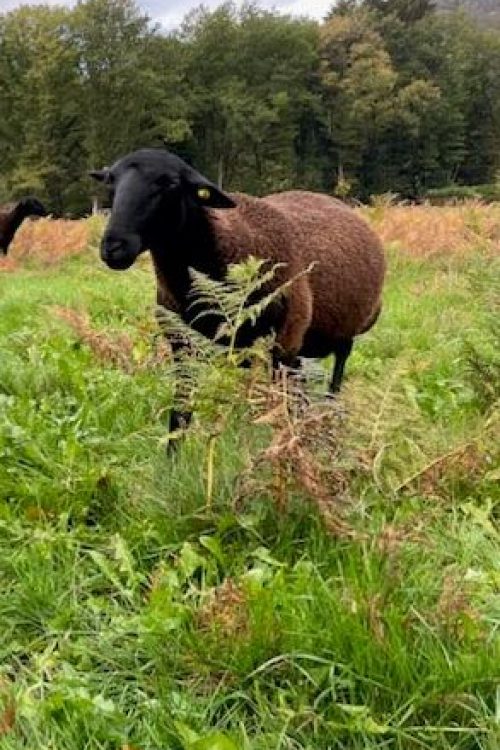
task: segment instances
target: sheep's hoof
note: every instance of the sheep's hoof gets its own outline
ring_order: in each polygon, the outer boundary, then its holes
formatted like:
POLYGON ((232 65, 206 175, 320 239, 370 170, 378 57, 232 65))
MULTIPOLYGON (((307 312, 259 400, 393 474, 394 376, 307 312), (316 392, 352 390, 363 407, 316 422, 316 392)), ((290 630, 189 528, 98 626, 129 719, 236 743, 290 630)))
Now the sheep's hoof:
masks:
POLYGON ((191 420, 192 416, 191 412, 183 412, 174 410, 170 413, 169 434, 165 446, 167 455, 170 455, 177 447, 178 442, 182 437, 191 420))
POLYGON ((325 393, 325 397, 326 401, 330 402, 333 404, 338 404, 339 402, 340 393, 340 389, 337 389, 333 391, 330 390, 325 393))
POLYGON ((192 412, 172 410, 170 414, 170 431, 174 432, 185 429, 189 425, 192 418, 192 412))

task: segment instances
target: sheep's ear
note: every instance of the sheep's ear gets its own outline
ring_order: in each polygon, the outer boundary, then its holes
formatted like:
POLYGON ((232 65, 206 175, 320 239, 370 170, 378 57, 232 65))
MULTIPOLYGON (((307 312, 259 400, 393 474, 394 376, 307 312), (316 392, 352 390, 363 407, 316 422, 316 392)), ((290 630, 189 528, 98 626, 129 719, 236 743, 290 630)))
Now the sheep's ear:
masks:
POLYGON ((47 216, 47 211, 43 205, 38 199, 31 196, 28 196, 21 199, 20 200, 18 205, 29 215, 36 216, 47 216))
POLYGON ((31 209, 34 201, 32 200, 34 199, 29 196, 25 196, 27 197, 20 198, 18 202, 18 208, 22 208, 23 210, 27 210, 31 209))
POLYGON ((99 182, 107 182, 109 178, 109 169, 103 169, 101 170, 92 170, 88 172, 88 175, 94 179, 99 182))
POLYGON ((190 193, 199 205, 201 205, 212 208, 219 208, 224 209, 233 208, 237 205, 233 199, 208 180, 194 170, 189 170, 185 177, 190 193))

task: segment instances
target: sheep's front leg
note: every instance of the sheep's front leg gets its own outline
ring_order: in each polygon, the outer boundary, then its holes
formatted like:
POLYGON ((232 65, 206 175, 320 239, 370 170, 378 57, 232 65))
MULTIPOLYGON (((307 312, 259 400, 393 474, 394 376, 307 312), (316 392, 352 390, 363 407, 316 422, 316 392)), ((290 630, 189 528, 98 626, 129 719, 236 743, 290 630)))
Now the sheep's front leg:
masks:
MULTIPOLYGON (((169 428, 171 433, 174 433, 188 426, 192 418, 192 413, 188 411, 181 411, 174 408, 170 411, 169 428)), ((172 350, 172 354, 174 361, 179 360, 185 351, 189 349, 189 345, 188 342, 181 340, 177 337, 171 338, 167 336, 172 350)))
MULTIPOLYGON (((162 319, 161 308, 181 315, 181 309, 175 297, 170 290, 167 282, 163 274, 157 265, 153 257, 157 279, 157 301, 158 309, 156 313, 156 317, 160 327, 169 343, 171 350, 174 362, 179 360, 183 353, 189 350, 189 342, 181 337, 170 334, 162 319)), ((174 408, 170 411, 169 422, 169 432, 173 433, 189 425, 192 415, 190 412, 177 410, 174 408)), ((170 448, 176 441, 170 441, 170 448)))
POLYGON ((179 430, 188 426, 192 418, 192 413, 187 411, 180 411, 173 408, 170 413, 169 430, 172 434, 179 430))

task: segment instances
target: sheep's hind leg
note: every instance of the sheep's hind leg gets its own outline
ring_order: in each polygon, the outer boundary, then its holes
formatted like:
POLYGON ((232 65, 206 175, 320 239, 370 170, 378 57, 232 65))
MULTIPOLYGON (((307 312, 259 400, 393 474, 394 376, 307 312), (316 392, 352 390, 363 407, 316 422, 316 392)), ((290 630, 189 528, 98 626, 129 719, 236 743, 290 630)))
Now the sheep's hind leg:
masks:
POLYGON ((333 394, 337 393, 340 389, 343 377, 346 362, 352 350, 353 344, 353 338, 347 339, 340 339, 336 342, 333 350, 335 357, 335 363, 333 371, 332 378, 329 388, 329 392, 333 394))
POLYGON ((273 353, 273 366, 275 374, 282 368, 286 370, 285 383, 288 379, 288 392, 290 396, 290 407, 297 408, 300 412, 304 409, 308 402, 304 387, 305 383, 305 378, 301 368, 301 362, 298 356, 303 347, 304 339, 312 318, 312 295, 307 277, 303 276, 298 278, 293 287, 293 292, 287 299, 287 307, 284 323, 277 335, 275 351, 273 353))

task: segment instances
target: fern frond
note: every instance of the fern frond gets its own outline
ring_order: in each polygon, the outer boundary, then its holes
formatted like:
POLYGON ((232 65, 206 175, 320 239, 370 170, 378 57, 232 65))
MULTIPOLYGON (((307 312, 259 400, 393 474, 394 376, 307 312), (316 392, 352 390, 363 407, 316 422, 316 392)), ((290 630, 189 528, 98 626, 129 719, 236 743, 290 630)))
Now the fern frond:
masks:
MULTIPOLYGON (((282 297, 298 279, 310 273, 315 264, 313 261, 308 267, 291 278, 282 284, 276 289, 267 294, 263 299, 256 302, 243 308, 241 315, 241 320, 240 325, 248 321, 255 324, 258 319, 272 303, 282 297)), ((263 284, 258 284, 258 288, 262 288, 263 284)), ((256 290, 252 288, 252 294, 256 290)))
POLYGON ((243 264, 231 264, 228 269, 227 277, 224 281, 214 280, 198 270, 190 268, 190 275, 192 280, 190 309, 197 307, 204 308, 195 316, 194 321, 209 315, 221 315, 225 321, 224 334, 220 334, 218 338, 228 334, 229 328, 233 333, 249 320, 253 325, 270 305, 286 293, 291 286, 301 277, 310 273, 315 264, 313 262, 306 268, 255 302, 249 302, 270 284, 275 277, 278 269, 284 267, 286 263, 277 263, 263 272, 262 268, 269 262, 250 256, 243 264))
POLYGON ((250 294, 256 293, 275 278, 278 269, 285 267, 286 263, 280 262, 272 265, 266 270, 262 270, 264 265, 268 265, 268 261, 261 261, 257 264, 253 266, 253 258, 248 261, 251 263, 249 273, 242 273, 242 266, 245 271, 246 269, 247 260, 244 264, 230 264, 228 268, 227 279, 228 283, 250 294))
POLYGON ((189 309, 199 306, 203 306, 207 309, 220 312, 224 319, 231 319, 234 315, 240 303, 243 289, 233 282, 215 280, 203 273, 190 267, 189 271, 192 283, 189 295, 190 300, 189 309))
POLYGON ((206 357, 213 355, 215 348, 214 343, 182 320, 178 314, 162 306, 157 306, 155 313, 158 324, 162 332, 167 335, 170 340, 177 340, 181 342, 186 342, 191 350, 200 354, 206 357))
POLYGON ((272 281, 280 264, 263 270, 265 261, 250 257, 246 262, 229 268, 228 278, 223 281, 215 280, 194 269, 189 269, 192 281, 190 309, 200 308, 189 325, 177 314, 163 307, 158 307, 156 313, 158 324, 170 341, 178 341, 181 345, 166 366, 170 377, 174 377, 176 384, 176 401, 181 407, 205 416, 208 424, 224 420, 234 407, 242 403, 243 381, 249 377, 249 369, 243 370, 238 366, 245 362, 259 363, 268 362, 273 343, 273 336, 262 337, 247 348, 236 348, 237 334, 243 325, 250 322, 254 325, 270 305, 287 292, 297 279, 310 272, 312 265, 267 294, 263 292, 272 281), (217 316, 221 321, 213 340, 207 338, 192 327, 194 323, 207 316, 217 316))

